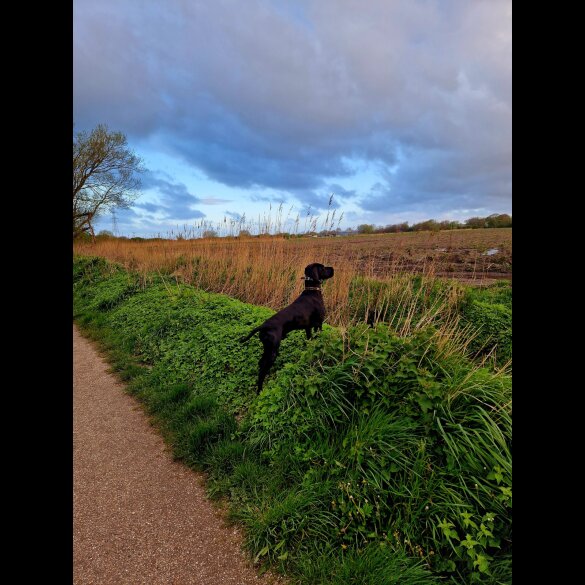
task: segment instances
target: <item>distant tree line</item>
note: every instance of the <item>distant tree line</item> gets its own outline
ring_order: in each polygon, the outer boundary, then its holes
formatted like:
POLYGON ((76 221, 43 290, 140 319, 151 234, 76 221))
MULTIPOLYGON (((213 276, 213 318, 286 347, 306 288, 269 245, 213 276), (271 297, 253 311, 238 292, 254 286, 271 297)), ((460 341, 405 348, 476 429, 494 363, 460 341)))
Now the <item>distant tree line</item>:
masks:
POLYGON ((512 217, 507 214, 493 214, 486 217, 473 217, 466 220, 462 223, 458 221, 446 220, 439 222, 433 219, 431 219, 410 225, 406 222, 395 224, 391 224, 384 226, 376 226, 372 224, 362 224, 357 227, 357 233, 363 234, 382 233, 394 233, 424 231, 435 231, 461 229, 502 228, 512 227, 512 217))
MULTIPOLYGON (((507 214, 493 214, 483 218, 477 217, 469 218, 462 223, 458 221, 445 220, 439 222, 433 219, 415 223, 411 225, 407 222, 382 226, 376 226, 372 224, 362 224, 355 228, 314 231, 292 234, 288 232, 281 232, 273 234, 266 234, 254 235, 247 229, 241 229, 236 237, 243 238, 268 238, 273 237, 298 238, 310 236, 315 237, 320 237, 361 234, 399 233, 406 232, 435 231, 462 229, 501 228, 512 228, 512 217, 507 214)), ((202 232, 202 238, 214 238, 221 236, 216 230, 209 229, 202 232)), ((161 240, 161 237, 154 238, 132 237, 119 236, 119 239, 128 239, 132 241, 161 240)), ((115 238, 114 234, 108 230, 101 230, 97 237, 103 239, 115 238)), ((184 240, 185 236, 178 234, 175 239, 184 240)))

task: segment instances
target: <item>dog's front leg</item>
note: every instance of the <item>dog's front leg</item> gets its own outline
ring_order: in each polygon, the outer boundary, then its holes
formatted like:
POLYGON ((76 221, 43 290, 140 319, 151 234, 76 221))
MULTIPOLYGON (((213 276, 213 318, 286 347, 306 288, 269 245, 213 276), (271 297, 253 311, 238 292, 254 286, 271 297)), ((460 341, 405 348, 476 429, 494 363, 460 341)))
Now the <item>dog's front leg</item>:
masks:
POLYGON ((310 328, 310 326, 305 329, 306 335, 307 340, 310 340, 312 336, 311 326, 310 328))

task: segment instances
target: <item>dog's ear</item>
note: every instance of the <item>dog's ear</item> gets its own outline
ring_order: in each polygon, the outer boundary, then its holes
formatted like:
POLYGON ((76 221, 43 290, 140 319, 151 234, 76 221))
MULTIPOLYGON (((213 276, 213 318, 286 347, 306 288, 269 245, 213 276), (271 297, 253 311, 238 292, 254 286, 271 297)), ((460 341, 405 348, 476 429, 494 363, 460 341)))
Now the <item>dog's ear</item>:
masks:
POLYGON ((309 265, 305 268, 305 276, 314 280, 320 280, 319 268, 319 264, 314 263, 309 265))

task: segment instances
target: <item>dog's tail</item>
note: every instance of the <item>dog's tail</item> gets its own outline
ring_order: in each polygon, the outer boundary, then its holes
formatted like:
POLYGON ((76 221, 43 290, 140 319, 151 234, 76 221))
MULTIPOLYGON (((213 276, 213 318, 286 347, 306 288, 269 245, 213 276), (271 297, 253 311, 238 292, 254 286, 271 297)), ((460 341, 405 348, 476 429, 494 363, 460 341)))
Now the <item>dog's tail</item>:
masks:
POLYGON ((259 326, 254 329, 247 335, 239 339, 240 342, 243 343, 247 342, 253 335, 260 331, 261 327, 262 326, 259 326))

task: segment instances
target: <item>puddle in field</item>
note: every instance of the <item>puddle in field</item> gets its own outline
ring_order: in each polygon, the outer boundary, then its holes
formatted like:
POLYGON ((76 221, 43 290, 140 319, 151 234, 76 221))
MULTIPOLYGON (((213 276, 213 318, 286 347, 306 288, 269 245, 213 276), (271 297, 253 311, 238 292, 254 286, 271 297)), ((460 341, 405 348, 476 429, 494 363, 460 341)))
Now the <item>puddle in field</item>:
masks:
POLYGON ((481 255, 487 256, 490 256, 498 253, 500 249, 496 248, 492 248, 490 249, 489 249, 481 255))

